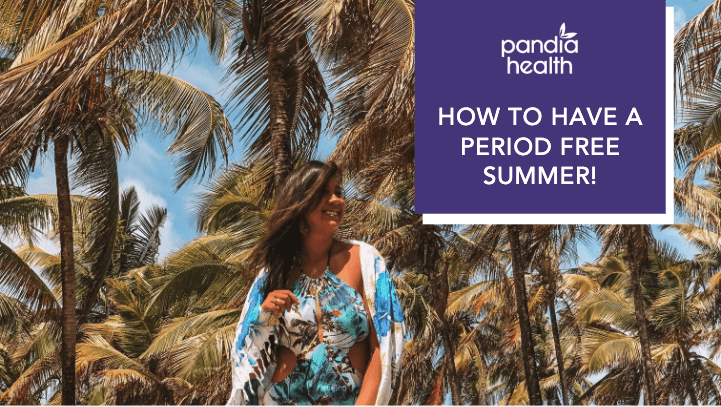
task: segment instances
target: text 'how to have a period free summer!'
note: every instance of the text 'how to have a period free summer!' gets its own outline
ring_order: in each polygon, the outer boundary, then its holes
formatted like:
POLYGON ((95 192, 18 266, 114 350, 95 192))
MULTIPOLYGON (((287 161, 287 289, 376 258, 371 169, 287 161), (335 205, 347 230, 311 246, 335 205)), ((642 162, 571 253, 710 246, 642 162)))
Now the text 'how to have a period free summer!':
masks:
MULTIPOLYGON (((606 137, 562 136, 557 138, 540 136, 522 137, 485 136, 476 137, 470 135, 459 138, 459 155, 494 156, 545 156, 557 148, 562 156, 617 156, 621 154, 621 140, 617 137, 606 137)), ((485 185, 502 184, 552 184, 557 185, 596 184, 596 166, 564 165, 551 166, 489 165, 483 167, 483 181, 485 185)), ((499 120, 509 120, 512 126, 524 126, 535 127, 545 119, 541 109, 534 107, 483 108, 477 107, 448 108, 438 107, 438 126, 465 126, 471 129, 478 126, 496 126, 499 120)), ((614 107, 582 108, 553 107, 548 114, 552 126, 576 126, 580 128, 584 126, 644 126, 638 111, 635 107, 626 113, 620 112, 614 107)))

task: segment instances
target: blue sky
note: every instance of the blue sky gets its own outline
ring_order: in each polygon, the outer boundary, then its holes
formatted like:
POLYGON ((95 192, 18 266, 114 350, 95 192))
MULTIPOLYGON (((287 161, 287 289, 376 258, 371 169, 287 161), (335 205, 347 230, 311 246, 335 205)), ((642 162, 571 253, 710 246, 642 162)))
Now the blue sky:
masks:
MULTIPOLYGON (((119 167, 121 188, 135 186, 144 208, 154 204, 166 207, 168 211, 168 220, 162 232, 161 257, 179 248, 197 236, 193 214, 197 194, 202 191, 207 181, 186 183, 177 193, 174 189, 174 159, 166 154, 172 135, 163 135, 153 126, 147 126, 141 132, 129 155, 124 155, 121 159, 119 167)), ((172 74, 190 83, 213 96, 224 105, 227 101, 229 95, 221 81, 225 73, 225 66, 216 64, 208 54, 205 44, 201 39, 197 52, 182 59, 172 70, 172 74)), ((46 158, 31 176, 27 187, 30 194, 55 192, 55 182, 51 158, 46 158)), ((674 23, 676 31, 690 18, 697 14, 711 3, 707 0, 668 0, 665 5, 675 7, 675 18, 674 23)), ((673 232, 661 232, 656 229, 658 237, 668 241, 681 249, 690 257, 695 251, 690 247, 673 232)), ((231 162, 242 162, 244 157, 244 147, 239 140, 244 129, 236 127, 234 149, 229 158, 231 162)), ((325 134, 321 140, 318 158, 324 158, 332 151, 338 138, 325 134)), ((598 248, 594 246, 581 248, 580 257, 582 261, 592 261, 598 254, 598 248)), ((47 241, 42 246, 47 250, 55 253, 59 250, 47 241)), ((237 124, 237 111, 233 111, 229 116, 233 125, 237 124)))
MULTIPOLYGON (((161 233, 161 243, 160 256, 162 257, 179 248, 197 236, 193 209, 197 202, 196 196, 203 191, 208 179, 186 183, 177 193, 174 188, 175 160, 167 155, 166 151, 171 142, 173 134, 165 134, 155 126, 148 124, 140 131, 136 143, 132 146, 130 154, 123 155, 119 163, 119 179, 122 190, 134 185, 141 201, 141 211, 154 204, 168 208, 168 219, 161 233)), ((208 54, 206 44, 201 40, 197 51, 192 55, 185 56, 172 70, 169 66, 167 72, 214 96, 224 106, 230 94, 221 80, 224 76, 227 62, 217 65, 208 54)), ((29 194, 52 193, 56 191, 52 156, 47 156, 31 175, 27 189, 29 194)), ((234 127, 234 146, 229 157, 229 162, 243 162, 245 149, 240 140, 243 130, 234 125, 238 124, 237 110, 232 110, 227 114, 234 127)), ((328 156, 335 146, 337 139, 331 139, 327 134, 322 136, 317 157, 321 159, 328 156)), ((60 249, 50 242, 42 242, 39 246, 52 253, 58 253, 60 249)), ((221 167, 224 162, 217 162, 221 167)))

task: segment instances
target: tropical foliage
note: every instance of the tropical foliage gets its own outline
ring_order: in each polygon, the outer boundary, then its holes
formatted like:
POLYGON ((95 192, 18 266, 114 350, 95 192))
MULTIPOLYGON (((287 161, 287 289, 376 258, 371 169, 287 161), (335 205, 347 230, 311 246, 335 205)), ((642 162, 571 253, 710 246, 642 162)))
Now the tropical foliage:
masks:
POLYGON ((404 309, 411 336, 393 401, 399 404, 645 404, 720 404, 721 396, 721 245, 720 126, 721 87, 717 75, 721 52, 721 0, 681 28, 676 38, 676 84, 679 118, 689 123, 676 131, 676 165, 686 173, 674 183, 679 224, 668 227, 698 253, 690 259, 657 237, 660 231, 647 225, 424 225, 422 215, 414 213, 415 3, 410 0, 214 0, 134 1, 40 0, 31 2, 0 0, 0 404, 225 404, 230 392, 230 351, 241 307, 254 276, 247 257, 263 232, 272 207, 274 190, 292 168, 314 157, 323 131, 339 137, 332 156, 344 169, 348 210, 337 237, 369 240, 384 254, 404 309), (168 152, 180 156, 175 187, 210 174, 232 144, 233 127, 247 147, 244 162, 227 164, 206 183, 195 204, 198 237, 162 260, 158 255, 167 210, 155 206, 142 213, 135 190, 119 191, 117 160, 123 149, 131 151, 139 129, 149 119, 174 138, 168 152), (231 90, 228 107, 186 82, 160 72, 195 46, 200 34, 217 60, 230 55, 226 80, 231 90), (58 182, 57 195, 29 195, 22 189, 37 160, 52 149, 58 182), (580 264, 578 248, 597 247, 600 256, 580 264), (60 253, 38 247, 42 238, 60 244, 60 253), (239 113, 234 127, 225 116, 226 110, 239 113), (83 194, 70 195, 71 185, 83 194))

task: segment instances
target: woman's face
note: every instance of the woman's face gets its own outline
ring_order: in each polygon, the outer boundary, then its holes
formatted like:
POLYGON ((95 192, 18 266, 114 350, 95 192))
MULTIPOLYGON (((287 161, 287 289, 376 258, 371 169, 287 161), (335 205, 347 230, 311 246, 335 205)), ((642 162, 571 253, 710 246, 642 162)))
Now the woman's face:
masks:
POLYGON ((306 215, 305 219, 310 233, 334 234, 341 222, 343 217, 345 206, 342 189, 338 178, 335 177, 330 179, 324 190, 323 195, 319 204, 315 209, 306 215))

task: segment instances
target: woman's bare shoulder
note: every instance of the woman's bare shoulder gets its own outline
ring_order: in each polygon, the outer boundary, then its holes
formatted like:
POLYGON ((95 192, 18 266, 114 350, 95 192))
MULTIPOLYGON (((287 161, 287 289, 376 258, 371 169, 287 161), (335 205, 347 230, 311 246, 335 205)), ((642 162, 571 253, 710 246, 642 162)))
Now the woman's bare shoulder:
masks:
POLYGON ((343 259, 343 263, 349 266, 350 270, 353 274, 360 273, 360 247, 352 242, 340 241, 334 244, 337 244, 337 251, 336 253, 340 255, 339 257, 343 259))
POLYGON ((360 251, 360 246, 354 242, 344 241, 337 241, 338 248, 338 252, 339 252, 353 256, 358 256, 360 251))
POLYGON ((352 242, 340 241, 336 250, 343 265, 339 276, 348 284, 359 292, 363 293, 363 285, 360 255, 360 246, 352 242))

